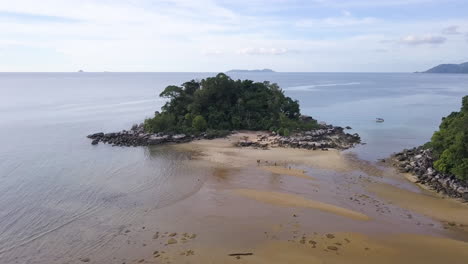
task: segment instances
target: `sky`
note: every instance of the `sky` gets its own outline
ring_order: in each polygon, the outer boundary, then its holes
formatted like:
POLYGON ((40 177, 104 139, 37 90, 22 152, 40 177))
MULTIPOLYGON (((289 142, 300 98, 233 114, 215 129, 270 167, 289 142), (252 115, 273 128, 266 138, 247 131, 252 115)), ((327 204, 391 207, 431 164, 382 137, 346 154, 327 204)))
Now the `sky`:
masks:
POLYGON ((247 69, 268 68, 284 72, 406 72, 421 71, 441 63, 459 63, 468 61, 468 0, 462 0, 284 0, 114 0, 0 0, 0 72, 75 72, 81 69, 85 71, 154 72, 218 72, 233 69, 247 69))

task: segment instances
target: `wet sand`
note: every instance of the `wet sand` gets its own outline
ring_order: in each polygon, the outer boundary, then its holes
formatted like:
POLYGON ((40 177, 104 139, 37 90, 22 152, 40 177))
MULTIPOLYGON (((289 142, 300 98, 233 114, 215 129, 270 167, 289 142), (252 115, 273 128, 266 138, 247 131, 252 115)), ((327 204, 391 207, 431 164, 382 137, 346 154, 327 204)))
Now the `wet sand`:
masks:
POLYGON ((468 258, 468 239, 466 231, 462 225, 466 223, 468 212, 465 204, 445 199, 419 189, 393 170, 360 161, 336 151, 309 151, 290 149, 276 149, 264 150, 247 148, 237 149, 231 145, 241 134, 227 139, 205 140, 174 146, 176 150, 193 152, 193 157, 186 162, 195 168, 205 170, 201 188, 195 193, 173 204, 160 208, 150 210, 136 222, 122 228, 112 241, 87 257, 91 263, 307 263, 465 263, 468 258), (456 222, 456 226, 447 225, 449 219, 456 222), (238 253, 247 255, 229 255, 238 253))
POLYGON ((369 217, 361 213, 356 212, 329 204, 324 203, 306 199, 300 196, 285 193, 275 192, 270 192, 251 189, 237 189, 233 191, 239 195, 252 199, 263 202, 279 206, 292 207, 300 207, 320 210, 323 211, 339 215, 353 219, 362 220, 369 220, 369 217))

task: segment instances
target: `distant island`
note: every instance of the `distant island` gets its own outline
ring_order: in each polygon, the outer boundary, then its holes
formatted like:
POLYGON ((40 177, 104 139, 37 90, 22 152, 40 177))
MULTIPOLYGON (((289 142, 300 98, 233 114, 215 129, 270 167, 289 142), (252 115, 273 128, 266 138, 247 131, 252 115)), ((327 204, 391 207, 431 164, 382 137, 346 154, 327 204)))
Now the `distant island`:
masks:
POLYGON ((251 70, 241 69, 233 69, 226 72, 229 73, 273 73, 276 72, 271 69, 255 69, 251 70))
POLYGON ((426 71, 422 72, 423 73, 451 73, 456 74, 454 73, 468 74, 468 62, 464 62, 466 63, 456 64, 441 64, 430 69, 426 71))

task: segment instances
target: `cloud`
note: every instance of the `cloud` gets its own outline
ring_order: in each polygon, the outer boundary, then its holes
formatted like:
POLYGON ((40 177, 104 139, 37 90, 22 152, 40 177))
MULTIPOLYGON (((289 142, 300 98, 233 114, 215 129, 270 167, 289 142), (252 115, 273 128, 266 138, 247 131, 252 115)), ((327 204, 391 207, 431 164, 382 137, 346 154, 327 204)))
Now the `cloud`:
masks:
POLYGON ((411 45, 416 45, 431 44, 435 45, 444 43, 446 40, 446 38, 441 36, 425 35, 407 35, 400 40, 400 43, 411 45))
POLYGON ((237 51, 237 54, 244 55, 282 55, 288 53, 288 50, 284 48, 244 48, 237 51))
POLYGON ((10 12, 0 11, 0 21, 8 21, 28 23, 38 23, 42 22, 47 23, 70 23, 81 22, 79 21, 81 20, 64 17, 58 16, 51 16, 45 15, 33 14, 18 12, 10 12))
POLYGON ((316 27, 345 27, 354 26, 369 25, 378 22, 378 19, 371 17, 365 17, 361 18, 355 17, 347 10, 342 10, 342 16, 333 17, 329 17, 321 19, 307 19, 299 20, 296 24, 297 27, 309 28, 316 27))
POLYGON ((380 53, 386 53, 389 51, 386 49, 374 49, 375 52, 380 53))
POLYGON ((377 0, 345 0, 347 1, 339 0, 315 0, 314 3, 321 4, 326 6, 339 7, 366 7, 364 8, 373 7, 385 7, 400 6, 417 5, 421 4, 434 2, 434 0, 377 0))
POLYGON ((217 56, 225 54, 225 52, 221 50, 217 49, 204 49, 202 52, 203 55, 212 56, 217 56))
POLYGON ((450 26, 448 27, 447 27, 443 29, 442 29, 441 33, 445 35, 456 35, 461 34, 458 30, 459 27, 457 26, 450 26))

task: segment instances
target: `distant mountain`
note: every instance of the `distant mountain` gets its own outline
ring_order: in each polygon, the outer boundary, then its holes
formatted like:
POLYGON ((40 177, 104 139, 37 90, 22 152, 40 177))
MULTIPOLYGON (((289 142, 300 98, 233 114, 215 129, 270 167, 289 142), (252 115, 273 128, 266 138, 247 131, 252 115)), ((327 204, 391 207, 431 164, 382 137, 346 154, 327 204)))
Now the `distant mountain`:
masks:
POLYGON ((422 73, 461 73, 468 74, 468 62, 464 62, 466 63, 458 64, 442 64, 432 68, 422 73))
POLYGON ((228 73, 259 73, 271 73, 276 72, 270 69, 256 69, 252 70, 238 69, 234 69, 227 72, 228 73))

